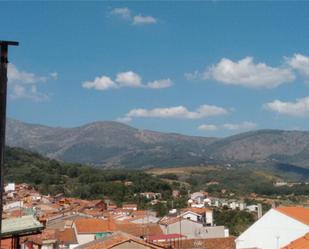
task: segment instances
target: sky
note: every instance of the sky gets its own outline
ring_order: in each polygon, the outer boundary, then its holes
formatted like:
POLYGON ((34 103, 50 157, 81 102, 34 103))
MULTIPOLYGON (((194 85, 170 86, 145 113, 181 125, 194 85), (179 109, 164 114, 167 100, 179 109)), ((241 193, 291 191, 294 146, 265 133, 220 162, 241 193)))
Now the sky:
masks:
POLYGON ((123 122, 136 128, 203 136, 226 136, 257 129, 309 130, 309 104, 309 2, 252 1, 248 2, 194 1, 113 1, 109 2, 91 1, 42 1, 5 1, 0 3, 0 40, 18 40, 21 46, 10 48, 8 107, 8 116, 26 122, 60 127, 75 127, 91 122, 109 120, 123 122))

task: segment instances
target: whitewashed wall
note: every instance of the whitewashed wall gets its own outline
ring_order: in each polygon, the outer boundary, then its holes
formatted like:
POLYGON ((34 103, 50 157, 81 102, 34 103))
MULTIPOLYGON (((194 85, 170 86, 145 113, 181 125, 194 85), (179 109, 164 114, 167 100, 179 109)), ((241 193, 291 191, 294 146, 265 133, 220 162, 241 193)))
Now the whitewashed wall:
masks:
POLYGON ((309 226, 306 225, 274 209, 271 209, 260 219, 250 227, 236 239, 236 248, 239 249, 248 248, 271 249, 279 249, 284 246, 288 244, 292 241, 302 236, 309 231, 309 226))

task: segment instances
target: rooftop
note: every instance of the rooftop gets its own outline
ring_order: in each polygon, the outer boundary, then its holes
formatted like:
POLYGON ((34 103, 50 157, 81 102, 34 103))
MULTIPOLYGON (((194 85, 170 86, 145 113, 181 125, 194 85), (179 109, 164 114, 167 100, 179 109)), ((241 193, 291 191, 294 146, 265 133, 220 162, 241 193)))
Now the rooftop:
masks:
POLYGON ((6 237, 17 234, 21 235, 22 234, 29 234, 37 232, 39 232, 44 228, 42 224, 32 216, 23 216, 21 217, 16 218, 4 219, 2 222, 2 236, 6 237))
POLYGON ((133 236, 122 232, 116 232, 111 235, 85 244, 80 246, 76 247, 76 249, 110 249, 127 242, 134 242, 143 246, 150 249, 161 249, 165 247, 145 242, 144 240, 143 240, 133 236))
POLYGON ((282 248, 283 249, 308 249, 309 247, 309 233, 307 233, 307 234, 300 238, 291 242, 290 244, 282 248))
POLYGON ((276 210, 301 222, 307 225, 309 225, 309 210, 308 208, 300 207, 277 207, 276 210))
POLYGON ((114 231, 115 229, 115 224, 113 221, 109 220, 98 219, 90 218, 79 218, 74 221, 76 228, 78 234, 84 233, 88 234, 97 233, 114 231))

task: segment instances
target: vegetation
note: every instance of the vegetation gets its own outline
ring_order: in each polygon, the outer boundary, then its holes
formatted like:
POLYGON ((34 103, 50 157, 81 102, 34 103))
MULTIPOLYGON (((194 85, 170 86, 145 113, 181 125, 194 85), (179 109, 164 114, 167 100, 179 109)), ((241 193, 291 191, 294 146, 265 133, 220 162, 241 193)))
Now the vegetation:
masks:
POLYGON ((249 227, 256 219, 254 215, 254 214, 244 211, 236 210, 232 210, 225 208, 223 209, 215 209, 214 212, 214 221, 216 225, 224 225, 229 228, 229 231, 232 235, 237 236, 239 235, 249 227))
POLYGON ((126 202, 134 202, 145 206, 145 200, 135 193, 143 192, 158 192, 162 194, 163 198, 170 198, 172 190, 170 184, 156 177, 141 171, 115 170, 104 170, 88 166, 84 166, 79 164, 72 164, 60 162, 44 158, 38 154, 30 152, 17 148, 8 148, 6 154, 5 179, 7 182, 26 183, 31 184, 44 194, 52 194, 63 193, 67 196, 75 197, 85 199, 110 198, 118 204, 126 202))

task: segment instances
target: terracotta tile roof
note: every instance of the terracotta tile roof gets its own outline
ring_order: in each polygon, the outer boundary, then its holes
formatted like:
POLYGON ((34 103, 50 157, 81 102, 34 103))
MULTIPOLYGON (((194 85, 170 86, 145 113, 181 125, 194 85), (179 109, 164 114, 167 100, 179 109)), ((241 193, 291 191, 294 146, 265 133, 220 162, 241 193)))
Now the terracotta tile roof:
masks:
POLYGON ((180 221, 180 220, 184 220, 183 219, 182 217, 170 217, 162 219, 159 221, 159 224, 167 226, 168 225, 173 224, 180 221))
POLYGON ((66 244, 78 244, 74 229, 72 228, 67 228, 63 230, 58 230, 57 233, 57 238, 59 242, 66 244))
POLYGON ((10 238, 6 238, 8 239, 2 239, 1 242, 1 249, 12 249, 12 245, 13 241, 12 240, 14 239, 10 238))
POLYGON ((89 234, 90 233, 110 232, 115 230, 115 224, 112 220, 108 220, 89 218, 90 219, 84 218, 79 218, 74 221, 77 231, 78 234, 85 233, 89 234))
POLYGON ((166 218, 159 221, 159 224, 164 225, 170 225, 175 223, 178 222, 185 220, 188 221, 197 223, 195 221, 191 220, 185 219, 182 217, 168 217, 170 218, 166 218))
POLYGON ((137 237, 146 236, 158 235, 162 235, 163 233, 162 229, 161 229, 160 225, 156 224, 138 224, 126 222, 121 222, 123 223, 117 223, 115 224, 116 226, 115 230, 117 231, 121 231, 137 237))
POLYGON ((137 204, 123 204, 123 209, 126 209, 137 208, 137 204))
POLYGON ((208 208, 196 208, 192 207, 190 208, 186 208, 181 210, 182 212, 182 213, 190 211, 191 212, 199 214, 204 214, 206 212, 211 212, 212 210, 208 208))
POLYGON ((56 230, 52 229, 44 229, 41 234, 32 235, 28 236, 22 237, 21 241, 24 242, 32 242, 37 245, 42 245, 43 241, 46 240, 56 240, 56 230))
POLYGON ((111 235, 85 244, 80 246, 76 247, 76 249, 110 249, 120 245, 127 242, 134 242, 143 246, 144 246, 149 249, 160 249, 165 248, 165 247, 146 242, 143 240, 128 234, 121 232, 116 232, 111 235))
POLYGON ((86 214, 96 217, 100 217, 103 216, 103 212, 100 210, 94 209, 90 210, 92 209, 85 209, 80 212, 86 214))
POLYGON ((301 222, 307 225, 309 225, 309 210, 308 208, 300 207, 277 207, 276 210, 301 222))
POLYGON ((174 243, 162 243, 162 245, 170 245, 172 249, 186 248, 187 249, 197 249, 195 248, 204 249, 236 249, 235 238, 236 237, 229 237, 225 238, 207 239, 183 239, 178 241, 174 241, 174 243))
POLYGON ((179 234, 163 234, 161 235, 155 235, 147 237, 147 241, 151 241, 166 240, 177 239, 181 238, 185 238, 186 236, 179 234))
POLYGON ((309 247, 309 233, 307 233, 307 234, 300 238, 291 242, 290 244, 282 248, 283 249, 308 249, 309 247))

